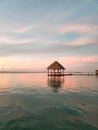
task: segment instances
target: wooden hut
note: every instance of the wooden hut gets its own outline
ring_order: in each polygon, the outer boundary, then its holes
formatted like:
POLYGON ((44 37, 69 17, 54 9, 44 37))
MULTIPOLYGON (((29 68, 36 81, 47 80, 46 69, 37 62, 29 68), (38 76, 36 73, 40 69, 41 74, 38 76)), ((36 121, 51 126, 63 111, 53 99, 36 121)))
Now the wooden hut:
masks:
POLYGON ((65 68, 58 62, 57 61, 53 62, 47 69, 48 69, 48 75, 51 76, 64 76, 64 72, 65 68))
POLYGON ((98 74, 98 70, 97 69, 95 73, 96 73, 97 76, 98 74))

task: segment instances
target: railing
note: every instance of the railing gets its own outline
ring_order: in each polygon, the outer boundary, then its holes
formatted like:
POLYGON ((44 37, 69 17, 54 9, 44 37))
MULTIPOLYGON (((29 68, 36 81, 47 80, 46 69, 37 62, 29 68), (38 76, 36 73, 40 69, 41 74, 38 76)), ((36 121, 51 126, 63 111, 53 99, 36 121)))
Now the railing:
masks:
POLYGON ((64 73, 62 72, 49 72, 48 75, 64 75, 64 73))

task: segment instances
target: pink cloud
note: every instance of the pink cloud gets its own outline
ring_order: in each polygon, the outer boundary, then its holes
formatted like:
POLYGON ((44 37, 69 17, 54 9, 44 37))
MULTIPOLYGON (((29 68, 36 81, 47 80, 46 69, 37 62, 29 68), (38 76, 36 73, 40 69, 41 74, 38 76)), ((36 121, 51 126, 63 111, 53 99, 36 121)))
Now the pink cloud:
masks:
POLYGON ((79 57, 73 56, 69 57, 70 56, 66 57, 63 57, 59 58, 60 60, 66 64, 69 63, 67 64, 71 63, 75 64, 76 63, 85 63, 94 62, 98 61, 98 56, 87 56, 81 57, 83 56, 79 57))
MULTIPOLYGON (((60 62, 66 69, 66 71, 70 70, 71 68, 71 71, 74 71, 75 68, 75 70, 80 69, 77 67, 83 66, 87 67, 89 65, 87 64, 92 64, 93 66, 93 63, 98 61, 98 56, 86 56, 82 57, 81 55, 81 57, 71 56, 72 57, 68 56, 69 57, 60 57, 53 59, 55 58, 49 58, 47 61, 47 58, 41 59, 40 58, 36 60, 35 61, 34 65, 32 62, 32 66, 33 64, 36 70, 38 69, 39 71, 43 70, 47 70, 46 69, 50 64, 56 60, 60 62), (40 67, 39 65, 40 63, 40 67)), ((89 67, 90 69, 90 66, 89 67)), ((81 69, 80 70, 81 72, 81 69)))
POLYGON ((98 28, 98 26, 93 25, 81 24, 70 24, 66 25, 62 25, 58 27, 56 27, 57 32, 61 34, 72 32, 85 33, 90 31, 97 30, 98 28))
POLYGON ((66 41, 65 46, 66 44, 75 46, 82 45, 93 44, 91 45, 95 44, 93 45, 98 45, 98 41, 96 39, 92 38, 93 39, 86 37, 82 37, 80 38, 79 38, 69 42, 67 42, 66 41))
POLYGON ((3 64, 5 69, 11 70, 15 69, 16 70, 27 70, 40 71, 47 70, 47 68, 50 64, 56 60, 62 64, 66 69, 66 71, 70 71, 79 70, 81 71, 81 67, 84 72, 84 69, 82 67, 89 69, 93 68, 92 69, 93 71, 96 67, 97 70, 97 66, 96 65, 94 69, 94 64, 93 64, 94 62, 98 62, 98 56, 87 56, 81 57, 83 56, 79 57, 73 56, 69 57, 71 56, 66 57, 50 58, 47 59, 46 57, 44 58, 38 57, 40 58, 36 57, 38 58, 27 58, 29 57, 22 58, 16 57, 12 56, 14 57, 9 57, 3 58, 1 56, 0 60, 2 58, 3 64), (89 66, 88 68, 88 64, 90 64, 89 66), (91 65, 92 64, 92 67, 91 65))

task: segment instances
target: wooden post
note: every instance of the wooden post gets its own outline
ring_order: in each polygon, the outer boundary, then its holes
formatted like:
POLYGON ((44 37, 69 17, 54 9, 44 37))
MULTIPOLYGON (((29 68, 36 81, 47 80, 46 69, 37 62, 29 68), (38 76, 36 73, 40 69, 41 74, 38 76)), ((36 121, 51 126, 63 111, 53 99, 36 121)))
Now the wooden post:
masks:
POLYGON ((98 75, 98 70, 96 70, 96 75, 98 75))
POLYGON ((59 68, 57 71, 57 75, 59 75, 59 68))
POLYGON ((55 68, 53 71, 54 75, 55 73, 55 68))

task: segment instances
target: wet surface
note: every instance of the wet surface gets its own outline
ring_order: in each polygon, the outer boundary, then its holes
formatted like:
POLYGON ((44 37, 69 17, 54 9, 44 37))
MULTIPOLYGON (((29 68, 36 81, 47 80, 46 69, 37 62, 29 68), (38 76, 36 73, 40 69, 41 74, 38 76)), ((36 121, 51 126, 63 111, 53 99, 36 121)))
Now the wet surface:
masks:
POLYGON ((0 74, 0 130, 51 130, 97 130, 98 128, 98 77, 96 76, 76 76, 54 77, 48 77, 47 74, 43 74, 39 73, 41 74, 0 74))

